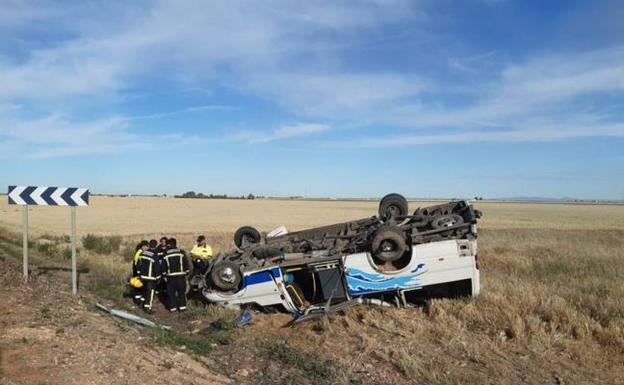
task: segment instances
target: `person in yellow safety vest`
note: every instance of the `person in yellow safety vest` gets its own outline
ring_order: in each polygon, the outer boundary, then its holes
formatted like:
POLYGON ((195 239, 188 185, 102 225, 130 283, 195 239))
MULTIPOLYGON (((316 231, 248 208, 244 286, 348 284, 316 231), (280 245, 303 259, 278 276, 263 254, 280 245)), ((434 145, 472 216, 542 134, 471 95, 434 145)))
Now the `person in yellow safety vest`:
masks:
POLYGON ((197 242, 190 252, 191 257, 193 260, 193 264, 196 270, 194 275, 198 273, 203 274, 205 273, 208 267, 209 263, 212 258, 213 254, 212 248, 207 244, 206 238, 203 234, 197 237, 197 242))
MULTIPOLYGON (((135 253, 133 257, 132 266, 132 277, 138 277, 139 273, 138 272, 138 267, 141 254, 143 251, 148 250, 149 244, 147 240, 143 240, 135 247, 135 253)), ((133 288, 133 296, 135 303, 141 302, 143 290, 139 288, 133 288)))

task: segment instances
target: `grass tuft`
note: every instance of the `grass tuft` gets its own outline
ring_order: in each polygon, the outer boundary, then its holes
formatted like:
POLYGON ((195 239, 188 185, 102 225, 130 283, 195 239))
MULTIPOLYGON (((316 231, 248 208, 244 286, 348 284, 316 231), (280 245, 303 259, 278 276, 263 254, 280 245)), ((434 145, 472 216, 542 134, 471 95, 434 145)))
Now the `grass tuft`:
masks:
POLYGON ((155 328, 152 333, 152 337, 154 344, 161 346, 165 346, 177 349, 187 349, 192 352, 199 355, 206 356, 212 351, 211 341, 187 336, 181 333, 174 331, 169 331, 155 328))
POLYGON ((316 384, 330 384, 334 383, 335 378, 341 374, 344 370, 336 361, 329 358, 324 357, 315 351, 308 352, 302 351, 291 346, 286 342, 279 342, 266 346, 263 351, 264 355, 267 359, 279 362, 286 367, 296 368, 304 377, 316 384))
POLYGON ((92 234, 88 234, 82 238, 82 243, 84 248, 95 252, 101 254, 109 254, 118 252, 120 248, 122 241, 122 237, 117 235, 105 236, 100 236, 92 234))

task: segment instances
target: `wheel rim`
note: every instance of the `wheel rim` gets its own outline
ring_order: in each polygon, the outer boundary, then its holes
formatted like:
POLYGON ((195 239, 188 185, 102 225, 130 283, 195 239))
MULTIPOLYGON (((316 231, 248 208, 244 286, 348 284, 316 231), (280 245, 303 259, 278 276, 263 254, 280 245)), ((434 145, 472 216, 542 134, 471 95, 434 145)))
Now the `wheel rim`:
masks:
POLYGON ((251 234, 243 234, 241 238, 241 246, 245 246, 252 245, 256 243, 256 238, 251 234))
POLYGON ((384 253, 388 253, 393 252, 397 250, 398 246, 394 241, 390 240, 384 240, 380 245, 381 252, 384 253))
POLYGON ((399 246, 395 241, 390 239, 386 239, 381 242, 379 246, 379 255, 381 259, 387 262, 396 258, 399 246))
POLYGON ((392 219, 396 220, 400 218, 401 216, 401 208, 395 205, 391 205, 387 207, 385 211, 385 215, 387 220, 392 219))
POLYGON ((230 267, 224 267, 219 273, 219 277, 223 282, 232 283, 235 281, 235 274, 234 270, 230 267))

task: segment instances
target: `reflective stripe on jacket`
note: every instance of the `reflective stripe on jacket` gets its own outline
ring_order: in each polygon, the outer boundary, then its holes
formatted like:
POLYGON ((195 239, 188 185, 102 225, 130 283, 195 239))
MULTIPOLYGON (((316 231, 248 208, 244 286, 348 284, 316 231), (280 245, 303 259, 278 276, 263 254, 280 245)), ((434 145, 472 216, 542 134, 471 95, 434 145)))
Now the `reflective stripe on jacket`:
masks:
POLYGON ((164 257, 163 274, 167 276, 176 276, 189 274, 188 273, 190 269, 188 258, 183 250, 177 249, 171 249, 166 252, 164 257))
POLYGON ((149 251, 143 251, 140 255, 138 266, 138 274, 142 279, 151 280, 155 280, 160 278, 160 268, 158 263, 156 263, 156 258, 153 252, 149 251))

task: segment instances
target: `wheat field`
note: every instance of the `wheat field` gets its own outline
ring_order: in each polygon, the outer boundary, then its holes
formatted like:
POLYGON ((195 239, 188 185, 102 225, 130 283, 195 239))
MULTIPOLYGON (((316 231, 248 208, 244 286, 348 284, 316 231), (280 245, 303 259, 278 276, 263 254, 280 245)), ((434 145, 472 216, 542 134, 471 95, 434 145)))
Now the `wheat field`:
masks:
MULTIPOLYGON (((231 232, 243 225, 252 225, 263 231, 268 231, 284 223, 290 231, 376 215, 378 202, 372 201, 263 200, 182 199, 147 197, 99 197, 92 197, 90 206, 77 208, 78 236, 90 233, 101 235, 116 234, 120 235, 231 232)), ((482 229, 539 228, 577 230, 602 229, 624 229, 624 205, 539 204, 488 202, 476 202, 475 207, 485 214, 478 227, 482 229)), ((29 226, 34 234, 57 234, 68 233, 70 216, 68 207, 41 207, 29 208, 29 226)), ((20 230, 22 221, 22 207, 9 205, 6 200, 0 200, 0 224, 13 230, 20 230)), ((440 202, 414 202, 410 203, 410 210, 440 202)))

